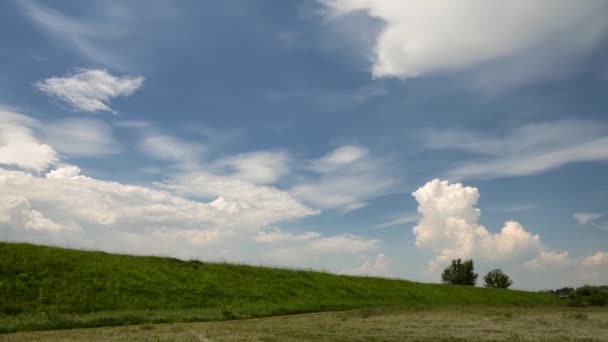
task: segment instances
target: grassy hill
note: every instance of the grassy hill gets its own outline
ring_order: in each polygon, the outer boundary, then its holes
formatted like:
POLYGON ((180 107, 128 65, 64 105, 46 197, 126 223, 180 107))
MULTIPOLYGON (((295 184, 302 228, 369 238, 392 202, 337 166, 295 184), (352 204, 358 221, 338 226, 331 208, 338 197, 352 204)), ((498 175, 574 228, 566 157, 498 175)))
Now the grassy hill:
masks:
POLYGON ((283 314, 374 307, 449 304, 547 304, 555 301, 553 296, 530 292, 418 283, 400 280, 366 277, 343 276, 318 272, 193 261, 183 261, 171 258, 133 256, 74 250, 25 244, 0 243, 0 332, 24 330, 95 326, 152 322, 215 320, 267 316, 283 314))

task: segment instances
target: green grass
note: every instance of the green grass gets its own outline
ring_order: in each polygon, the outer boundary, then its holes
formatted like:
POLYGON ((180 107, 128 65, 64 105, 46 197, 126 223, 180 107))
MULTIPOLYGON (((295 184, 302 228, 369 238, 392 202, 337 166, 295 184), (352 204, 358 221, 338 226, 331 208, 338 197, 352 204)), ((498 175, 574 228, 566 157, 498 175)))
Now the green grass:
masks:
POLYGON ((417 283, 403 280, 363 277, 343 276, 319 272, 193 261, 183 261, 171 258, 131 256, 21 244, 0 243, 0 333, 16 331, 183 321, 206 321, 373 307, 424 305, 473 304, 500 305, 506 304, 529 305, 556 303, 553 296, 529 292, 417 283))
POLYGON ((0 336, 0 340, 13 342, 54 341, 102 341, 106 342, 127 341, 131 342, 142 341, 282 341, 510 341, 608 341, 608 311, 600 308, 573 308, 565 306, 538 306, 534 307, 460 305, 456 306, 418 306, 406 308, 380 309, 361 309, 349 311, 319 313, 221 322, 158 324, 148 324, 105 328, 62 330, 38 332, 22 332, 0 336))

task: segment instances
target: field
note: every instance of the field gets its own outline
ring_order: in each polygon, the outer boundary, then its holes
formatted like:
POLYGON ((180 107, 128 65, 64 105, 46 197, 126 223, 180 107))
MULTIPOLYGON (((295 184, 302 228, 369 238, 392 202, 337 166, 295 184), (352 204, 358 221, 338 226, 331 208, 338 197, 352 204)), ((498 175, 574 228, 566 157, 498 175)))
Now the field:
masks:
POLYGON ((18 331, 94 327, 131 324, 214 321, 326 311, 414 306, 470 304, 501 305, 545 305, 557 302, 554 296, 530 292, 418 283, 402 280, 365 277, 341 276, 329 273, 193 261, 183 261, 170 258, 130 256, 22 244, 0 243, 0 334, 18 331))
POLYGON ((441 307, 437 306, 394 309, 363 309, 350 311, 317 313, 234 321, 198 323, 151 324, 117 327, 16 333, 0 335, 0 341, 191 341, 404 341, 577 341, 608 341, 608 310, 595 308, 541 307, 524 307, 510 306, 500 307, 467 305, 441 307))

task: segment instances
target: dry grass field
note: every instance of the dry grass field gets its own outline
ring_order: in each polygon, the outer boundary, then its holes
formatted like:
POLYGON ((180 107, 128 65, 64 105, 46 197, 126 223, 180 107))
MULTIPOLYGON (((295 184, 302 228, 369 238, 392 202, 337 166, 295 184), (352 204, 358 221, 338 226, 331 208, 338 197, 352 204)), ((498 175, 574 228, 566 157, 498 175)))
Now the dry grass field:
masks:
POLYGON ((604 308, 578 308, 543 306, 530 307, 514 306, 480 306, 462 305, 407 308, 386 310, 378 309, 364 309, 340 312, 330 312, 230 321, 198 323, 150 324, 116 327, 13 333, 0 336, 0 341, 196 341, 427 341, 608 341, 608 310, 604 308))

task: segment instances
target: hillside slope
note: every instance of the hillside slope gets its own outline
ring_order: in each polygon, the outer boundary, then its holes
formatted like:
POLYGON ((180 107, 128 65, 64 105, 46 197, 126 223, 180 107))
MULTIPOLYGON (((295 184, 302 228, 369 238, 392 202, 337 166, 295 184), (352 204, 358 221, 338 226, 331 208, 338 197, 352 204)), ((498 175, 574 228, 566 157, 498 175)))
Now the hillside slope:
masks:
MULTIPOLYGON (((158 321, 210 319, 220 319, 355 308, 374 306, 453 304, 541 304, 554 302, 553 296, 529 292, 417 283, 401 280, 365 277, 342 276, 327 273, 196 261, 183 261, 171 258, 133 256, 74 250, 25 244, 0 243, 0 314, 16 323, 19 317, 34 316, 41 314, 69 315, 98 312, 195 310, 197 315, 175 315, 170 318, 158 318, 158 321)), ((89 325, 122 324, 119 318, 117 322, 93 323, 89 325)), ((27 328, 0 327, 0 331, 10 331, 27 328)), ((131 314, 131 319, 138 323, 137 314, 131 314)), ((50 327, 71 326, 66 323, 50 327)))

